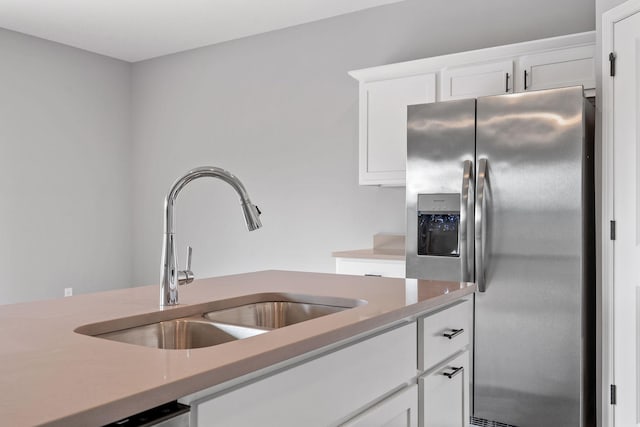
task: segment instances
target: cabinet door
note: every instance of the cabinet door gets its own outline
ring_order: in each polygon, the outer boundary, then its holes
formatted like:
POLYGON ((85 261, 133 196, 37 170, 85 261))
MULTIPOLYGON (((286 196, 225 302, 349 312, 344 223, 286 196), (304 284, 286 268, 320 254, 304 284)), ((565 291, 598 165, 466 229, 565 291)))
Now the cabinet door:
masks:
POLYGON ((197 421, 197 426, 222 426, 245 427, 265 426, 290 427, 326 427, 351 418, 360 408, 364 408, 391 391, 406 383, 416 373, 416 342, 417 326, 413 323, 392 330, 253 382, 221 394, 205 397, 192 405, 192 415, 197 421))
POLYGON ((518 64, 518 77, 516 81, 516 91, 538 90, 570 86, 583 85, 585 90, 595 89, 595 82, 594 45, 589 45, 555 50, 521 57, 518 64))
POLYGON ((348 422, 342 425, 342 427, 418 427, 418 395, 417 386, 413 385, 397 393, 377 404, 348 422))
POLYGON ((390 185, 403 186, 405 182, 406 158, 406 147, 407 105, 435 102, 436 96, 436 82, 435 74, 422 75, 367 83, 361 84, 360 105, 360 185, 390 185))
POLYGON ((466 427, 469 422, 469 391, 470 375, 469 352, 465 351, 450 361, 441 365, 426 375, 419 379, 420 427, 466 427))
POLYGON ((504 61, 452 68, 444 69, 441 76, 441 101, 468 98, 473 98, 482 96, 495 95, 513 92, 513 73, 514 65, 512 60, 504 61))

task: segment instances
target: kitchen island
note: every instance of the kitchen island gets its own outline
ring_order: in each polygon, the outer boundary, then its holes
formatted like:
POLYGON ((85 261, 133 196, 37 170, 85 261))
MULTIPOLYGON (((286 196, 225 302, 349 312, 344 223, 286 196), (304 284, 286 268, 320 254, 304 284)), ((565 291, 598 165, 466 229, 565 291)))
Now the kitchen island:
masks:
MULTIPOLYGON (((475 284, 349 276, 316 273, 265 271, 200 280, 180 289, 180 305, 162 310, 180 317, 190 306, 265 292, 358 300, 360 305, 337 313, 278 329, 259 335, 210 347, 187 350, 166 350, 123 343, 80 334, 73 331, 88 324, 157 313, 158 286, 149 286, 76 296, 62 299, 0 306, 0 394, 0 415, 7 426, 36 425, 85 426, 106 424, 167 402, 191 396, 188 403, 206 401, 203 390, 209 390, 211 395, 222 395, 226 384, 237 391, 240 380, 259 384, 258 376, 274 378, 271 368, 286 372, 288 363, 303 367, 305 360, 323 360, 323 354, 335 354, 385 336, 387 331, 399 331, 418 340, 414 347, 428 341, 429 326, 421 320, 438 311, 469 299, 475 290, 475 284)), ((430 347, 418 348, 418 367, 415 355, 410 355, 413 365, 412 377, 404 385, 415 387, 419 381, 414 372, 429 369, 430 347)), ((302 383, 294 385, 300 390, 309 384, 302 383)))

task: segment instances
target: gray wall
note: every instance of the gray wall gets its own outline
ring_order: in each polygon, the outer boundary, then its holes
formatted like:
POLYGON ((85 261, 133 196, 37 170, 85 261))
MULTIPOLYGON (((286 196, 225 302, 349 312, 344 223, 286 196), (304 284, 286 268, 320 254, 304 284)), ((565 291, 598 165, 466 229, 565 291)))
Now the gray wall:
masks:
POLYGON ((262 208, 264 228, 252 233, 245 232, 236 194, 219 182, 197 182, 183 191, 177 204, 176 226, 180 255, 185 244, 194 245, 194 270, 199 277, 270 268, 322 271, 334 271, 331 251, 371 246, 371 235, 380 231, 404 232, 404 189, 359 187, 357 183, 357 82, 346 75, 348 70, 595 29, 595 3, 583 0, 545 1, 463 0, 410 0, 400 3, 134 64, 133 70, 134 282, 140 284, 157 282, 162 230, 162 200, 172 181, 193 166, 209 164, 226 168, 241 177, 255 202, 262 208))
POLYGON ((130 64, 10 31, 0 29, 0 188, 0 226, 3 232, 0 248, 0 268, 3 278, 0 284, 0 304, 63 296, 64 287, 73 287, 75 294, 131 286, 131 217, 130 64))
POLYGON ((0 148, 0 187, 3 191, 0 224, 6 230, 0 250, 0 268, 5 278, 0 288, 0 304, 61 296, 65 286, 79 293, 157 282, 162 226, 162 200, 173 179, 193 166, 207 164, 222 166, 239 175, 263 213, 264 229, 249 234, 245 230, 235 194, 219 182, 195 182, 180 195, 177 210, 178 244, 195 246, 194 269, 199 277, 268 268, 334 271, 330 251, 370 246, 372 234, 381 231, 404 232, 404 188, 359 187, 357 183, 357 82, 346 75, 347 70, 594 29, 594 5, 592 1, 543 2, 490 0, 408 1, 144 62, 133 65, 0 28, 0 148))

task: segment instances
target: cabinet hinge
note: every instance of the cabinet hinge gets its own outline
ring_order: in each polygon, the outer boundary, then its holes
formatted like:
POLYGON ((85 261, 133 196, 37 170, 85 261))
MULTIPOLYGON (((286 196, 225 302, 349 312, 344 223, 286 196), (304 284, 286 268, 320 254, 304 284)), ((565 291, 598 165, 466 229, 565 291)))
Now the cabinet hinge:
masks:
POLYGON ((616 240, 616 221, 610 221, 610 240, 616 240))
POLYGON ((614 384, 610 385, 610 403, 611 405, 615 405, 616 404, 617 396, 617 390, 616 385, 612 385, 614 384))
POLYGON ((610 68, 610 76, 615 76, 616 72, 616 67, 615 69, 616 61, 616 55, 614 52, 610 52, 609 56, 610 68))

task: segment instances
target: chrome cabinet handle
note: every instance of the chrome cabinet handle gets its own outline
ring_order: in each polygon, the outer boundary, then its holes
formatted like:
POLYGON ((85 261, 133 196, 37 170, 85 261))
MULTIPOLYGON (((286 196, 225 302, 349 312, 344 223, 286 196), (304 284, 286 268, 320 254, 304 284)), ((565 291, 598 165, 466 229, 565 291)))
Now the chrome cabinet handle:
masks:
POLYGON ((380 274, 371 274, 365 273, 364 276, 369 277, 382 277, 382 275, 380 274))
POLYGON ((477 196, 475 210, 475 267, 476 272, 475 277, 479 292, 485 292, 486 285, 485 278, 485 268, 484 263, 485 259, 484 246, 486 231, 483 226, 484 226, 486 207, 486 196, 485 192, 486 188, 487 168, 487 159, 481 159, 479 162, 477 190, 477 196))
POLYGON ((451 367, 452 371, 450 372, 445 372, 442 374, 450 379, 451 379, 460 373, 464 370, 464 367, 462 366, 460 367, 451 367))
POLYGON ((464 331, 464 329, 460 328, 462 329, 451 329, 451 333, 443 333, 443 337, 445 337, 451 340, 452 339, 457 336, 463 333, 464 331))
POLYGON ((473 201, 473 191, 474 187, 473 180, 473 169, 471 160, 466 160, 463 165, 463 174, 460 211, 460 242, 461 274, 461 280, 467 282, 472 280, 473 272, 472 263, 469 262, 471 251, 469 247, 471 240, 469 234, 469 225, 474 224, 469 219, 469 203, 473 201))

